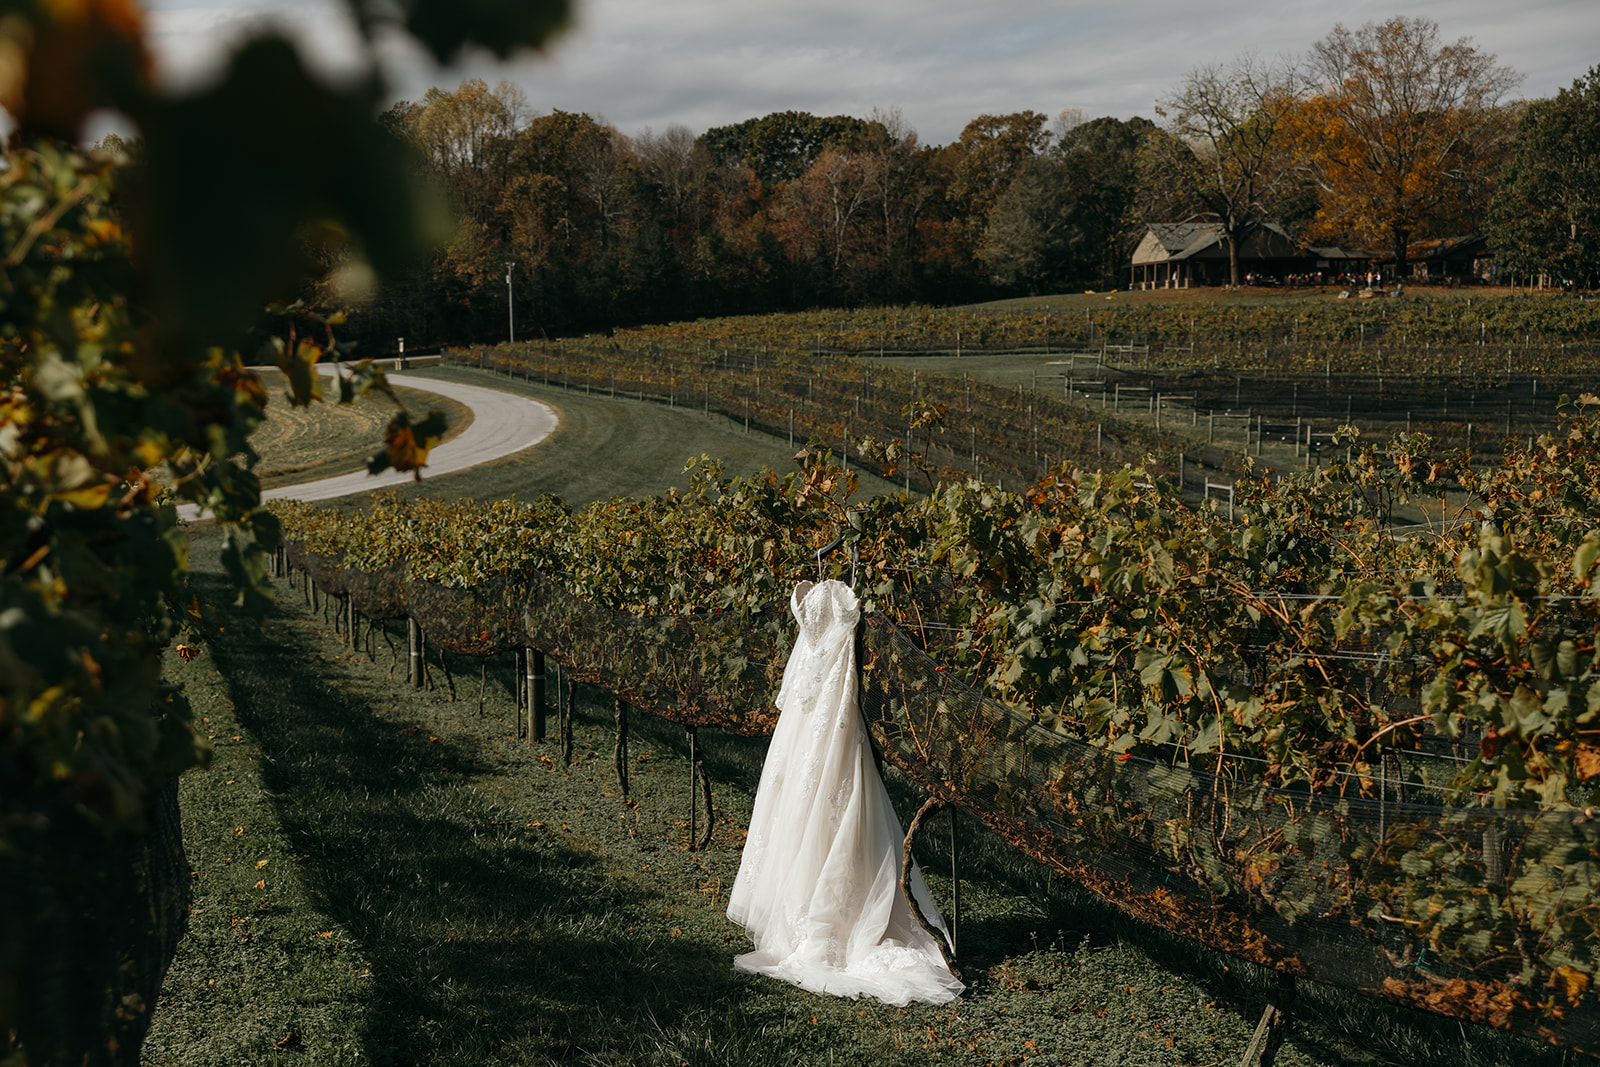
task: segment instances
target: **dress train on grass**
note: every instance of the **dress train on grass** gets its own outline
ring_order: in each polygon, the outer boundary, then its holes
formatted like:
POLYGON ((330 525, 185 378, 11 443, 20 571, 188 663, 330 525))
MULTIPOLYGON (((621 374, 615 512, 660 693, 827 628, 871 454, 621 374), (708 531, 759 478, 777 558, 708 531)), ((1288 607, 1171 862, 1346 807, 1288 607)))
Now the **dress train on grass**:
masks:
MULTIPOLYGON (((875 764, 856 693, 855 630, 860 611, 855 594, 840 581, 800 582, 790 601, 800 632, 786 667, 777 701, 780 714, 764 764, 739 871, 730 894, 728 916, 747 930, 756 947, 733 961, 737 970, 779 978, 814 992, 853 997, 868 995, 895 1006, 917 1001, 946 1004, 965 989, 946 964, 937 943, 916 920, 900 891, 903 832, 875 764)), ((945 929, 919 870, 913 864, 911 888, 924 915, 941 930, 945 929)))

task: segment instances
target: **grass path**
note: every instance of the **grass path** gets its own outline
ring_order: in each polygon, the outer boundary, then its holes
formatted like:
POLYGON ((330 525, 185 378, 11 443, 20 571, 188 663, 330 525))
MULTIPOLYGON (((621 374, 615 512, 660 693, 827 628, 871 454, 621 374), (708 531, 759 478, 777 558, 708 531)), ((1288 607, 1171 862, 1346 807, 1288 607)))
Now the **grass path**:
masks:
MULTIPOLYGON (((395 411, 394 405, 382 396, 373 396, 346 407, 335 403, 318 403, 296 408, 287 401, 283 376, 272 368, 257 368, 270 394, 266 421, 250 439, 262 459, 256 470, 265 489, 342 474, 364 468, 366 459, 381 446, 385 427, 395 411)), ((471 409, 451 399, 399 386, 396 394, 411 412, 421 415, 436 407, 445 413, 451 426, 443 440, 453 440, 474 421, 471 409)))
MULTIPOLYGON (((686 748, 680 728, 634 713, 630 796, 622 797, 611 769, 611 702, 598 692, 580 689, 575 765, 561 767, 558 750, 514 738, 510 656, 488 661, 483 714, 478 711, 479 662, 453 658, 455 701, 436 664, 434 689, 410 690, 382 632, 370 636, 371 657, 349 647, 297 588, 278 582, 278 607, 261 623, 229 617, 196 662, 172 665, 217 747, 212 766, 186 774, 179 786, 195 900, 190 926, 161 996, 143 1059, 148 1065, 285 1064, 1060 1064, 1217 1065, 1238 1062, 1270 979, 1256 969, 1140 928, 964 823, 962 959, 969 994, 955 1006, 898 1008, 813 994, 730 970, 745 938, 723 915, 765 743, 702 731, 721 821, 710 850, 686 852, 686 748)), ((1444 1021, 1395 1012, 1315 987, 1303 990, 1283 1067, 1330 1063, 1482 1064, 1562 1062, 1560 1055, 1444 1021)), ((216 536, 196 534, 194 583, 202 597, 223 598, 216 536)), ((930 834, 921 857, 940 901, 949 893, 944 833, 930 834)), ((903 816, 916 797, 893 775, 889 783, 903 816)))
MULTIPOLYGON (((803 441, 791 448, 786 440, 750 431, 724 417, 691 408, 670 408, 658 403, 545 386, 471 368, 430 367, 407 373, 498 389, 543 401, 559 411, 562 422, 555 435, 539 445, 502 460, 464 471, 433 477, 425 474, 421 482, 395 491, 407 495, 532 499, 545 491, 561 497, 574 507, 618 496, 652 495, 688 482, 683 473, 685 461, 706 453, 723 461, 729 474, 752 474, 766 467, 783 474, 796 469, 792 457, 803 441)), ((896 488, 875 475, 862 474, 859 493, 867 497, 890 494, 896 488)))

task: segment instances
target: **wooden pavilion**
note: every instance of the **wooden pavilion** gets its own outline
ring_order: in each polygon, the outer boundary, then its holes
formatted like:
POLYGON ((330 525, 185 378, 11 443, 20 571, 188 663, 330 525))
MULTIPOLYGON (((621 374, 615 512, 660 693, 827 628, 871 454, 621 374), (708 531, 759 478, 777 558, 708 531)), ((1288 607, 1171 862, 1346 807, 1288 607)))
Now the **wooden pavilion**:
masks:
MULTIPOLYGON (((1182 223, 1148 223, 1146 232, 1131 256, 1129 289, 1186 288, 1198 285, 1227 285, 1230 281, 1228 246, 1218 223, 1186 222, 1182 223)), ((1276 281, 1293 274, 1314 273, 1314 257, 1300 247, 1276 224, 1269 223, 1256 229, 1243 243, 1240 250, 1240 273, 1265 276, 1276 281)))

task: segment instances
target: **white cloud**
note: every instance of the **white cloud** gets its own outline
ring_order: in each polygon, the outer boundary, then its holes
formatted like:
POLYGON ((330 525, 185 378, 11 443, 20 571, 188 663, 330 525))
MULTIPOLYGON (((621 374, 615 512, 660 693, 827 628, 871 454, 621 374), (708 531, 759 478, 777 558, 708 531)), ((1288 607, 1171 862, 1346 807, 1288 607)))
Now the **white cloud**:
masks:
MULTIPOLYGON (((463 76, 504 77, 521 84, 536 107, 598 112, 627 132, 679 122, 696 130, 784 109, 864 115, 874 107, 898 106, 927 143, 945 143, 980 113, 1081 106, 1089 115, 1153 115, 1153 104, 1186 71, 1201 63, 1225 61, 1247 50, 1265 56, 1302 54, 1341 21, 1351 27, 1393 15, 1391 4, 1357 0, 1335 10, 1312 0, 1230 0, 1201 6, 1186 0, 1118 4, 1023 0, 981 5, 943 0, 886 0, 880 3, 704 0, 662 5, 659 0, 589 0, 577 30, 556 46, 552 56, 498 65, 473 60, 447 72, 411 64, 396 72, 399 93, 414 97, 433 84, 452 85, 463 76)), ((1496 0, 1419 0, 1404 13, 1436 19, 1446 40, 1465 36, 1527 75, 1524 91, 1546 96, 1586 72, 1592 42, 1600 39, 1600 7, 1591 0, 1533 0, 1513 7, 1496 0)))
MULTIPOLYGON (((501 64, 480 55, 441 70, 413 45, 388 41, 379 46, 397 98, 418 98, 432 85, 451 87, 467 76, 521 84, 534 108, 598 113, 627 133, 679 123, 697 131, 785 109, 864 116, 876 107, 898 107, 926 144, 948 142, 978 114, 1076 106, 1089 115, 1152 116, 1154 101, 1191 68, 1251 51, 1265 57, 1302 53, 1340 22, 1350 27, 1395 15, 1393 0, 1350 0, 1333 8, 1319 0, 1150 0, 1088 3, 1081 0, 876 0, 579 0, 578 26, 545 54, 501 64)), ((340 0, 153 0, 151 41, 171 85, 193 85, 219 70, 226 47, 261 25, 277 25, 297 38, 314 68, 332 73, 350 70, 362 47, 340 0)), ((1587 71, 1600 33, 1600 5, 1591 0, 1409 0, 1402 14, 1435 19, 1445 40, 1466 36, 1526 76, 1525 95, 1550 95, 1587 71)))
POLYGON ((200 85, 220 75, 231 49, 251 36, 268 31, 286 34, 296 43, 307 66, 333 80, 360 70, 361 40, 345 6, 337 0, 289 0, 285 2, 206 2, 164 0, 149 11, 147 43, 157 59, 159 73, 165 85, 180 89, 200 85))

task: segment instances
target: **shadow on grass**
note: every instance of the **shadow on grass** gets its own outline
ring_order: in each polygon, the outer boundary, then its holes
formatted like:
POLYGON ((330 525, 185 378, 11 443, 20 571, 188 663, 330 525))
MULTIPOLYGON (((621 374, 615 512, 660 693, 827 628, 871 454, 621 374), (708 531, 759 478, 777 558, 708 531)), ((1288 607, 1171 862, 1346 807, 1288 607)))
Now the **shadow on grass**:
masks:
MULTIPOLYGON (((445 739, 414 723, 425 715, 420 699, 399 689, 328 684, 311 665, 321 653, 301 630, 270 619, 260 627, 240 619, 212 640, 212 652, 241 722, 260 744, 264 781, 301 861, 298 875, 317 904, 347 928, 372 966, 363 1040, 366 1059, 375 1064, 482 1061, 498 1058, 607 1061, 700 1060, 691 1045, 737 1046, 741 1030, 762 1018, 762 1005, 741 1005, 744 994, 719 950, 674 938, 642 918, 658 914, 653 890, 608 878, 597 846, 576 835, 564 834, 485 798, 472 778, 505 771, 472 740, 445 739)), ((219 598, 224 592, 196 576, 197 591, 219 598)))
MULTIPOLYGON (((372 965, 362 1041, 364 1058, 376 1064, 509 1062, 672 1063, 828 1062, 834 1053, 879 1040, 867 1059, 919 1063, 921 1053, 899 1048, 898 1013, 813 998, 774 983, 738 978, 727 963, 737 949, 720 914, 673 910, 669 892, 638 871, 643 857, 595 796, 609 796, 609 702, 579 694, 590 784, 558 797, 537 795, 547 778, 521 780, 494 747, 505 743, 504 722, 486 732, 438 727, 440 714, 460 714, 477 700, 471 671, 456 674, 462 703, 443 713, 440 694, 419 694, 375 671, 348 670, 292 604, 260 628, 238 621, 213 642, 213 654, 241 721, 261 746, 262 774, 301 863, 301 880, 320 908, 344 924, 372 965), (562 833, 560 803, 596 806, 562 833)), ((1159 968, 1187 977, 1230 1018, 1228 1031, 1248 1033, 1272 985, 1271 974, 1139 924, 1072 883, 1062 882, 963 815, 961 869, 967 903, 961 929, 962 968, 973 985, 962 1012, 990 1018, 1001 1039, 1040 1036, 1061 1020, 1082 1022, 1077 1001, 1121 1003, 1123 986, 1166 984, 1159 968), (1060 1019, 1024 1006, 1059 986, 1060 1019)), ((1563 1054, 1305 983, 1290 1028, 1302 1062, 1398 1062, 1456 1067, 1503 1062, 1555 1064, 1563 1054)), ((705 729, 700 735, 716 791, 730 804, 754 789, 768 742, 705 729)), ((635 749, 685 755, 682 727, 635 715, 635 749)), ((942 815, 919 840, 919 856, 933 880, 949 877, 949 831, 942 815)), ((887 784, 903 820, 922 798, 913 784, 891 771, 887 784)), ((512 684, 507 660, 486 665, 491 694, 512 684)), ((1094 1051, 1132 1040, 1126 1019, 1094 1051)), ((1051 1039, 1073 1049, 1088 1037, 1063 1030, 1051 1039)), ((919 1037, 936 1016, 912 1013, 919 1037)), ((1173 1005, 1174 1018, 1190 1022, 1202 1014, 1173 1005)))
MULTIPOLYGON (((1052 876, 1045 867, 1013 848, 969 813, 961 813, 959 827, 960 874, 966 899, 958 932, 959 961, 972 1003, 1007 997, 1006 982, 1037 978, 1040 989, 1079 973, 1075 968, 1049 969, 1049 960, 1085 962, 1104 953, 1104 966, 1128 972, 1129 981, 1144 981, 1157 971, 1183 976, 1249 1034, 1277 987, 1276 973, 1142 923, 1073 881, 1052 876)), ((1300 998, 1291 1010, 1290 1033, 1300 1052, 1320 1063, 1405 1063, 1425 1067, 1463 1067, 1511 1062, 1552 1067, 1570 1062, 1569 1053, 1513 1035, 1388 1005, 1356 993, 1307 981, 1299 984, 1300 998)), ((716 730, 701 730, 701 744, 714 784, 754 793, 768 741, 764 738, 746 738, 716 730)), ((935 887, 936 902, 949 920, 950 816, 942 813, 927 824, 917 840, 917 857, 935 887)), ((903 826, 925 797, 919 785, 891 766, 884 779, 903 826)), ((639 735, 656 735, 658 744, 681 745, 681 729, 640 715, 639 735)))

